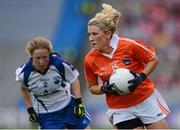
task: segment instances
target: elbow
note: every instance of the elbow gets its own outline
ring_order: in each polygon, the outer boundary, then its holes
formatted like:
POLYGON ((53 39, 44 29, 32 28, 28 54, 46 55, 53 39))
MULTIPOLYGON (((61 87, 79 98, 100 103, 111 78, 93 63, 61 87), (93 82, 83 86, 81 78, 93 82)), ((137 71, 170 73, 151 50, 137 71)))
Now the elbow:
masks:
POLYGON ((93 88, 91 87, 90 86, 89 90, 91 94, 96 95, 97 95, 93 88))
POLYGON ((96 95, 101 95, 102 93, 99 87, 95 86, 91 86, 90 85, 89 90, 91 93, 91 94, 96 95))
POLYGON ((159 63, 159 58, 156 56, 154 59, 155 64, 158 65, 159 63))

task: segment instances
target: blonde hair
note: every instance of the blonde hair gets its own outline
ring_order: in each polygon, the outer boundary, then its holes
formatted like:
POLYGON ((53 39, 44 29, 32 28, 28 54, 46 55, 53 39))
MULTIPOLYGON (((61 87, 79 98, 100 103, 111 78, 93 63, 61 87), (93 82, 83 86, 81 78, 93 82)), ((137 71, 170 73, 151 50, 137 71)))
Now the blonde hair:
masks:
POLYGON ((95 17, 90 20, 88 24, 88 26, 95 25, 99 27, 100 27, 100 29, 104 31, 104 32, 109 31, 113 33, 116 31, 116 27, 119 17, 120 19, 121 13, 113 8, 112 7, 111 5, 107 4, 103 3, 105 4, 102 4, 103 10, 95 15, 95 17))
POLYGON ((26 50, 26 52, 32 56, 33 52, 35 51, 33 50, 40 49, 47 49, 49 53, 52 53, 53 49, 52 51, 52 44, 49 40, 42 37, 37 37, 37 38, 27 43, 26 50))

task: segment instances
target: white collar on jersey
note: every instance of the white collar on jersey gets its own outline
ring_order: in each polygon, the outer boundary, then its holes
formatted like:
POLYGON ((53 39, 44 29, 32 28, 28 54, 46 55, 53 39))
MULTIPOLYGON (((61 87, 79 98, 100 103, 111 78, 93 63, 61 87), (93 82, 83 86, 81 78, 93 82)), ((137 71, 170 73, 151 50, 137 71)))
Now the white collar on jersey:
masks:
POLYGON ((119 37, 117 34, 113 34, 112 39, 111 37, 110 45, 113 49, 113 51, 109 54, 101 53, 104 55, 110 58, 112 58, 114 53, 116 49, 120 38, 119 37))

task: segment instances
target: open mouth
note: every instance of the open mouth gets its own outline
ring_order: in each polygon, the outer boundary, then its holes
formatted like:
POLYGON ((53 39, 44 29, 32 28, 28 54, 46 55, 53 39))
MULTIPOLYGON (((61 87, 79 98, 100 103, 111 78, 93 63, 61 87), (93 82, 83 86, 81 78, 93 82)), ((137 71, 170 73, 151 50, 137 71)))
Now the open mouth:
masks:
POLYGON ((92 46, 95 46, 97 44, 95 43, 91 43, 92 46))

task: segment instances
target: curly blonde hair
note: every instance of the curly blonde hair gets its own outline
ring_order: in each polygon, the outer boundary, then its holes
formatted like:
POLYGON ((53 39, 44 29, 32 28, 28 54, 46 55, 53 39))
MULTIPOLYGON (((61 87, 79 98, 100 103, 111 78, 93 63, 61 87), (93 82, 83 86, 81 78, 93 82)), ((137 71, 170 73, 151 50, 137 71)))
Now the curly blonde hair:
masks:
POLYGON ((38 37, 33 40, 27 43, 26 50, 27 53, 32 56, 32 55, 34 51, 34 50, 39 49, 47 49, 49 53, 52 53, 53 49, 52 51, 52 44, 49 40, 42 37, 38 37))
POLYGON ((88 22, 88 26, 95 25, 99 27, 105 32, 107 31, 111 31, 113 34, 116 30, 116 26, 121 15, 121 13, 113 8, 112 7, 111 5, 103 3, 102 5, 103 9, 102 11, 96 14, 94 18, 90 19, 89 24, 88 22))

